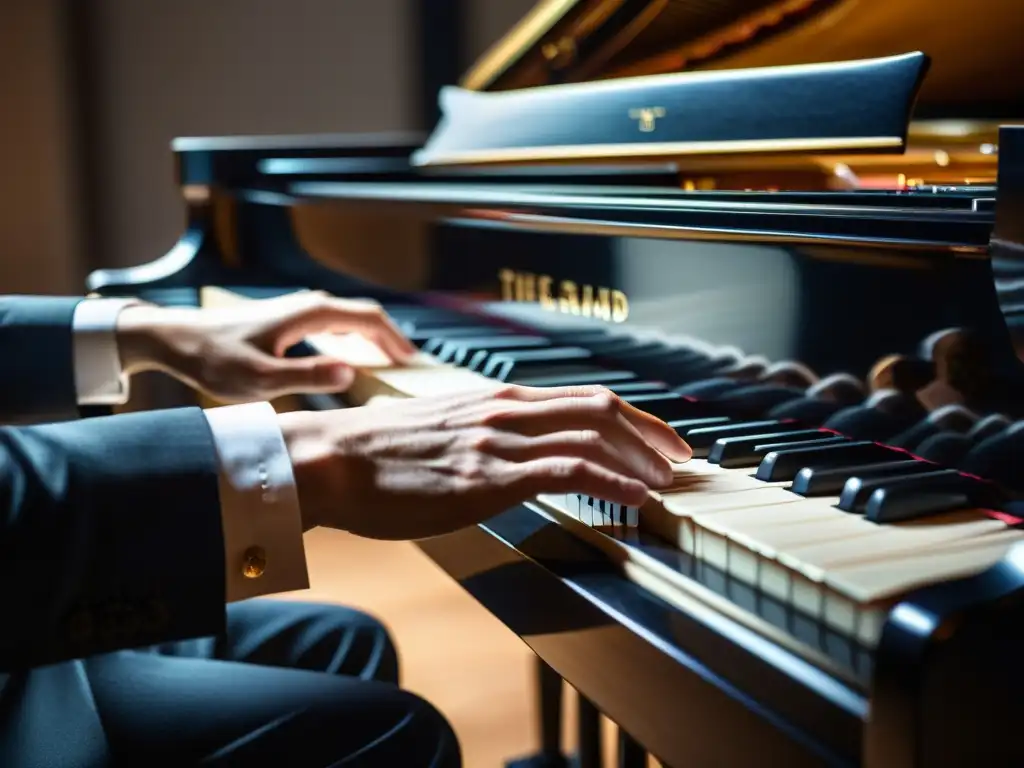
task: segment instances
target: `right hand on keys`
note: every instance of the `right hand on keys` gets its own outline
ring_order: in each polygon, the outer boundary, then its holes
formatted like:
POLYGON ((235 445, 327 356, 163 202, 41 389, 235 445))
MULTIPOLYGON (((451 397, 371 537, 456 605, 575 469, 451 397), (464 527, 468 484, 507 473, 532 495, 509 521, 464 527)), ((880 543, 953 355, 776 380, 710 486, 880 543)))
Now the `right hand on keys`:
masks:
POLYGON ((673 478, 670 463, 689 460, 691 449, 666 423, 640 411, 599 386, 543 389, 510 386, 499 389, 406 400, 335 411, 283 413, 279 418, 294 468, 305 530, 318 526, 343 529, 362 536, 384 539, 417 539, 450 532, 482 521, 510 507, 541 494, 579 493, 630 506, 642 505, 649 490, 668 486, 673 478))

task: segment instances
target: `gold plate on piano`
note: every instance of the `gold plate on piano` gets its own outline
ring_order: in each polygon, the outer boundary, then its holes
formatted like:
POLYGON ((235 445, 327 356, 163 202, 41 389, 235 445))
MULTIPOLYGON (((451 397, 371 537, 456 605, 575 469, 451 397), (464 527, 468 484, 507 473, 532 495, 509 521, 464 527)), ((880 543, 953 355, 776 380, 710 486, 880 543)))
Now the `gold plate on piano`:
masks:
POLYGON ((920 49, 934 61, 920 97, 920 106, 936 118, 984 114, 996 119, 1016 117, 1024 87, 1020 79, 1004 75, 1024 69, 1024 48, 1018 44, 1024 8, 1017 0, 897 0, 542 0, 468 69, 459 85, 477 91, 500 91, 554 84, 714 69, 740 69, 882 57, 920 49))
MULTIPOLYGON (((995 137, 998 124, 1024 119, 1024 81, 1005 74, 1024 69, 1024 46, 1019 45, 1017 32, 1024 23, 1024 5, 1014 0, 981 0, 968 4, 954 0, 715 0, 541 0, 519 23, 489 49, 466 72, 459 85, 468 91, 503 92, 560 84, 618 80, 643 76, 823 63, 890 56, 913 50, 922 51, 932 59, 910 123, 907 155, 894 157, 865 153, 827 158, 808 145, 798 157, 733 148, 743 153, 741 169, 731 165, 728 159, 667 150, 661 156, 684 157, 682 185, 699 189, 785 188, 794 189, 836 189, 994 183, 996 170, 995 137)), ((558 159, 532 158, 536 162, 572 162, 564 152, 558 159)), ((657 105, 636 105, 640 116, 644 106, 655 119, 657 105)))

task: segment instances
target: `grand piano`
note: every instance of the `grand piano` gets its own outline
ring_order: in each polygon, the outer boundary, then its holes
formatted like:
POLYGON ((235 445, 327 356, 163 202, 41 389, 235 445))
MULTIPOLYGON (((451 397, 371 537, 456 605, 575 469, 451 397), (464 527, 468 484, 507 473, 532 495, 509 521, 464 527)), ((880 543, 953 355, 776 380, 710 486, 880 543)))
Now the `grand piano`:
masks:
MULTIPOLYGON (((88 291, 190 305, 310 289, 379 300, 432 363, 416 374, 367 366, 351 393, 304 399, 307 408, 372 407, 376 395, 415 396, 473 380, 533 384, 599 383, 671 423, 696 449, 673 489, 632 510, 576 495, 538 498, 466 530, 419 543, 424 551, 537 653, 544 744, 520 765, 568 765, 558 743, 563 679, 579 694, 579 766, 599 766, 599 715, 619 726, 621 765, 643 765, 649 754, 665 765, 1020 765, 1024 759, 1021 643, 1024 639, 1024 375, 1024 127, 1024 48, 1017 39, 1024 10, 1015 0, 721 0, 545 0, 440 97, 442 116, 432 134, 178 138, 172 148, 189 218, 173 250, 142 267, 91 273, 88 291)), ((155 384, 148 405, 179 404, 155 384)))

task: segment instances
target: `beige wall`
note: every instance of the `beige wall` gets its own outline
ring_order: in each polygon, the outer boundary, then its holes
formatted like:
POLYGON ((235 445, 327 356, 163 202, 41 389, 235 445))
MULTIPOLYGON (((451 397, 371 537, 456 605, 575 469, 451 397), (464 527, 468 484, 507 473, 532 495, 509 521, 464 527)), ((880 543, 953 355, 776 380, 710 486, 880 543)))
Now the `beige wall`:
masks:
POLYGON ((177 135, 202 135, 377 131, 409 128, 414 117, 404 0, 286 0, 95 0, 96 96, 100 115, 96 148, 103 198, 98 224, 103 266, 131 265, 154 260, 171 246, 181 230, 183 210, 173 181, 169 142, 177 135))
POLYGON ((74 205, 75 168, 72 162, 63 50, 63 25, 59 0, 0 0, 0 293, 66 293, 80 290, 83 275, 77 264, 77 221, 74 205))
MULTIPOLYGON (((181 231, 183 210, 173 179, 169 141, 179 135, 388 131, 414 128, 416 99, 407 0, 0 0, 0 256, 0 292, 79 292, 87 269, 103 266, 124 266, 152 261, 171 247, 181 231), (85 148, 96 174, 96 225, 100 251, 83 255, 79 249, 79 219, 74 127, 65 72, 66 43, 59 8, 70 2, 85 3, 92 42, 92 92, 86 95, 94 114, 94 134, 85 148)), ((467 0, 468 60, 476 57, 533 6, 533 0, 467 0)))

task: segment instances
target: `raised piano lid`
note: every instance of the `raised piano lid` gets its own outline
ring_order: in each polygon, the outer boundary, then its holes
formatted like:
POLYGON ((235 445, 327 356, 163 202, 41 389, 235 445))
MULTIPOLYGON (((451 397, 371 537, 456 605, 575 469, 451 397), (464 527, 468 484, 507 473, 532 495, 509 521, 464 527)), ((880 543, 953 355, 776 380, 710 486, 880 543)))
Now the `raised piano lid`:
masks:
POLYGON ((914 50, 925 51, 934 63, 921 92, 917 115, 929 118, 984 118, 1003 121, 1024 115, 1024 80, 1011 75, 1024 69, 1024 46, 1018 44, 1024 6, 1016 0, 733 0, 541 0, 530 13, 467 71, 460 85, 469 90, 496 91, 565 83, 702 70, 738 69, 886 57, 914 50))
POLYGON ((591 83, 548 86, 487 94, 453 87, 441 91, 442 120, 423 149, 412 157, 417 165, 563 161, 620 158, 685 158, 692 168, 692 158, 727 158, 734 156, 872 152, 901 152, 905 146, 909 119, 920 84, 928 67, 928 59, 923 53, 906 53, 896 56, 867 60, 714 72, 646 76, 591 83))

